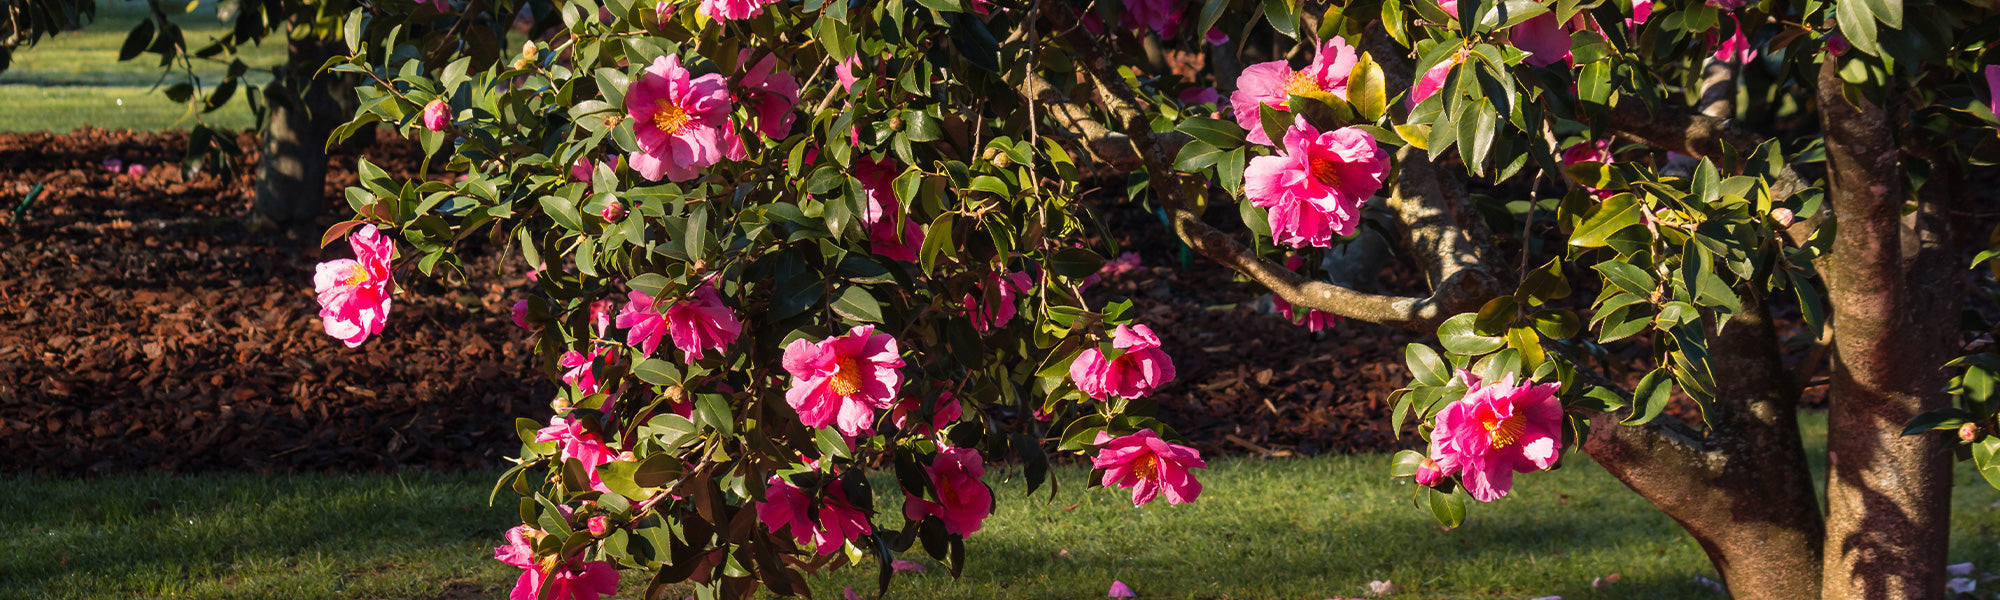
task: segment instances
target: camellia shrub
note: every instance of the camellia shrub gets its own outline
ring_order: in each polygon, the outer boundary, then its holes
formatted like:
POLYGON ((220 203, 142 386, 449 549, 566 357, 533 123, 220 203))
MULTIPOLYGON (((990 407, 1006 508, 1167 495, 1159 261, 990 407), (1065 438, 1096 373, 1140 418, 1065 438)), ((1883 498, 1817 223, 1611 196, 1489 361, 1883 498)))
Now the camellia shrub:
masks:
POLYGON ((958 572, 999 492, 981 477, 999 460, 1022 464, 1028 494, 1046 486, 1050 455, 1087 455, 1094 486, 1130 489, 1134 503, 1198 501, 1203 458, 1158 419, 1153 393, 1175 380, 1173 352, 1130 301, 1094 301, 1085 289, 1119 250, 1091 202, 1146 203, 1197 253, 1271 289, 1285 312, 1318 329, 1344 317, 1437 334, 1406 349, 1412 382, 1391 396, 1394 423, 1428 445, 1396 456, 1391 469, 1446 526, 1580 449, 1689 530, 1738 598, 1942 598, 1952 451, 1995 469, 1994 354, 1968 344, 1965 227, 1971 166, 2000 158, 1993 113, 1995 5, 1951 0, 1494 1, 1006 0, 440 1, 366 4, 337 20, 348 52, 325 68, 362 77, 361 108, 339 134, 377 122, 417 139, 451 177, 395 181, 364 160, 346 197, 358 217, 328 230, 326 242, 348 238, 356 258, 322 264, 316 282, 327 332, 353 348, 395 330, 396 280, 457 273, 456 247, 477 236, 526 258, 536 293, 514 309, 559 388, 551 421, 519 420, 522 455, 493 491, 518 494, 521 520, 495 556, 523 570, 513 597, 597 597, 636 571, 661 586, 692 581, 705 597, 808 593, 806 574, 835 567, 876 568, 886 588, 896 555, 923 551, 958 572), (1328 281, 1346 246, 1385 237, 1430 286, 1427 296, 1386 295, 1328 281), (1831 466, 1822 510, 1793 415, 1803 391, 1827 386, 1831 466), (1083 179, 1126 189, 1085 202, 1083 179))

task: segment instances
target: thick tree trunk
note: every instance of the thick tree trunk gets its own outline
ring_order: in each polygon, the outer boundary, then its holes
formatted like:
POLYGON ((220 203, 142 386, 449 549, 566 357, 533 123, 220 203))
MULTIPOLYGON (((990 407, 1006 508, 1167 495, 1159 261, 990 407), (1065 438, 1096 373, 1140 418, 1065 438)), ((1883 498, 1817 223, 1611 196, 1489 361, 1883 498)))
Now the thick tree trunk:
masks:
POLYGON ((1901 429, 1912 416, 1945 405, 1943 365, 1955 350, 1959 276, 1951 272, 1943 207, 1931 197, 1908 217, 1901 215, 1906 195, 1891 114, 1866 102, 1856 108, 1843 95, 1835 61, 1827 60, 1820 73, 1818 97, 1826 139, 1831 199, 1838 225, 1829 260, 1823 264, 1836 331, 1830 401, 1824 598, 1831 600, 1892 598, 1943 599, 1951 477, 1948 449, 1938 436, 1901 436, 1901 429))
POLYGON ((327 163, 326 145, 331 132, 347 119, 354 104, 351 85, 341 85, 337 77, 330 75, 315 78, 311 75, 338 50, 334 44, 314 38, 292 39, 288 42, 289 58, 283 72, 266 89, 269 123, 261 139, 262 157, 258 166, 252 219, 283 225, 308 223, 323 211, 327 163))
POLYGON ((1797 397, 1781 364, 1768 308, 1759 302, 1732 318, 1712 343, 1718 395, 1706 437, 1669 422, 1644 428, 1620 426, 1616 415, 1601 414, 1593 418, 1591 435, 1583 447, 1597 462, 1684 527, 1700 543, 1736 600, 1803 600, 1820 597, 1821 551, 1824 529, 1796 421, 1797 397))

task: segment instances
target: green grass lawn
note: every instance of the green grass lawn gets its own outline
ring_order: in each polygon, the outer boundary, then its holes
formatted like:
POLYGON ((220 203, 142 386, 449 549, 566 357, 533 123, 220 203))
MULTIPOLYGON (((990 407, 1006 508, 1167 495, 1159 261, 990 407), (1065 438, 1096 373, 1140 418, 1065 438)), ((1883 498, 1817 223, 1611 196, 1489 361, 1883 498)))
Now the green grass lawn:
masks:
MULTIPOLYGON (((0 75, 0 106, 6 107, 6 118, 0 118, 0 131, 66 131, 87 125, 111 129, 183 129, 195 124, 194 115, 186 106, 171 101, 154 88, 163 74, 156 55, 145 55, 130 61, 117 61, 117 53, 131 27, 144 17, 144 3, 128 1, 101 2, 97 19, 78 30, 66 32, 15 54, 13 65, 0 75)), ((173 16, 191 47, 200 47, 228 28, 216 20, 212 2, 203 2, 190 12, 173 16)), ((261 83, 269 80, 269 67, 283 62, 285 55, 281 35, 264 44, 244 48, 243 60, 252 67, 246 81, 261 83)), ((245 98, 239 94, 228 106, 200 118, 211 125, 234 128, 254 126, 245 98)), ((220 81, 228 65, 196 59, 195 70, 208 86, 220 81)), ((169 85, 180 79, 167 79, 169 85)))
MULTIPOLYGON (((1017 471, 994 469, 992 482, 1003 499, 999 510, 969 542, 970 566, 955 583, 929 558, 906 556, 930 567, 930 573, 898 578, 890 589, 893 598, 1101 598, 1113 579, 1123 580, 1145 597, 1320 599, 1363 596, 1369 580, 1391 580, 1406 590, 1393 598, 1722 598, 1693 582, 1695 576, 1715 577, 1699 549, 1673 524, 1586 460, 1574 460, 1560 471, 1521 477, 1513 496, 1491 505, 1474 506, 1468 524, 1454 532, 1437 529, 1427 514, 1409 505, 1410 487, 1387 481, 1384 456, 1366 455, 1274 460, 1230 458, 1211 461, 1202 498, 1191 505, 1131 507, 1125 492, 1083 490, 1084 470, 1058 469, 1063 491, 1055 500, 1023 498, 1017 471), (1592 589, 1591 579, 1616 573, 1623 579, 1612 587, 1592 589)), ((452 475, 175 476, 138 475, 82 480, 18 478, 0 480, 0 597, 107 598, 502 598, 519 571, 491 560, 489 551, 512 521, 512 503, 485 507, 490 473, 452 475)), ((2000 496, 1962 466, 1956 491, 1952 561, 1973 561, 1985 571, 2000 567, 2000 510, 1990 507, 2000 496)), ((838 598, 842 586, 872 593, 873 571, 847 571, 814 580, 819 596, 838 598)), ((1823 417, 1809 417, 1809 445, 1823 444, 1823 417)), ((628 573, 623 597, 632 597, 643 582, 628 573)))

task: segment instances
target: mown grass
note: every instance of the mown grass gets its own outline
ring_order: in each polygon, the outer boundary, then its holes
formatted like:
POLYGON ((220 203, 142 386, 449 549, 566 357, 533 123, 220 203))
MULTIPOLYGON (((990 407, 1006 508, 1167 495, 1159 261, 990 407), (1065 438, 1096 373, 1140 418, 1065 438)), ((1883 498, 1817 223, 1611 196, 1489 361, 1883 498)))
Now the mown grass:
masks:
MULTIPOLYGON (((1408 502, 1411 487, 1388 482, 1382 455, 1276 460, 1229 458, 1212 461, 1200 502, 1132 508, 1124 492, 1084 490, 1081 468, 1057 468, 1061 494, 1024 499, 1018 472, 1000 467, 989 475, 1004 501, 969 545, 970 567, 954 582, 928 557, 906 556, 930 567, 929 573, 898 578, 891 586, 891 598, 1102 598, 1112 580, 1122 580, 1149 598, 1334 598, 1363 596, 1370 580, 1391 580, 1405 590, 1393 598, 1722 598, 1693 579, 1715 576, 1698 548, 1673 524, 1580 455, 1558 472, 1523 477, 1511 498, 1473 508, 1468 524, 1446 532, 1408 502), (1592 579, 1619 573, 1619 584, 1593 589, 1592 579)), ((518 571, 490 560, 490 549, 513 522, 512 503, 486 507, 491 474, 134 476, 85 479, 0 478, 0 598, 476 598, 503 597, 518 571)), ((1999 568, 2000 495, 1961 466, 1955 493, 1952 561, 1972 561, 1984 571, 1999 568)), ((842 587, 873 593, 873 571, 854 570, 823 575, 812 582, 818 596, 839 598, 842 587)), ((1823 445, 1823 418, 1808 416, 1808 444, 1823 445)), ((643 582, 629 573, 622 597, 632 597, 643 582)))
MULTIPOLYGON (((0 131, 66 131, 85 126, 150 130, 188 128, 196 122, 196 114, 185 105, 168 100, 157 88, 163 72, 156 55, 145 55, 129 61, 118 61, 118 51, 132 27, 145 16, 143 3, 126 0, 100 3, 97 20, 16 53, 12 66, 0 74, 0 108, 6 116, 0 119, 0 131)), ((213 2, 202 2, 191 11, 171 16, 191 47, 199 48, 228 28, 216 19, 213 2)), ((262 84, 270 79, 268 67, 284 62, 285 52, 281 34, 263 44, 244 47, 242 58, 251 69, 245 81, 262 84)), ((245 99, 239 95, 227 106, 198 118, 210 125, 244 129, 255 125, 245 99)), ((228 64, 197 59, 193 68, 207 86, 220 82, 228 64)), ((178 70, 164 85, 181 81, 178 70)))

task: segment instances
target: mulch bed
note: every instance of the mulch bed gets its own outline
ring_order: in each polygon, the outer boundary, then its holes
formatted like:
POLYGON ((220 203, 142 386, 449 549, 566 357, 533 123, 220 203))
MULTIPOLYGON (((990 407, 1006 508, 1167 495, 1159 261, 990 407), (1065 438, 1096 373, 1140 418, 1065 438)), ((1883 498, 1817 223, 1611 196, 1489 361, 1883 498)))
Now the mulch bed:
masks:
MULTIPOLYGON (((311 285, 312 266, 323 258, 315 236, 252 232, 246 225, 252 177, 180 176, 184 134, 86 130, 63 134, 0 134, 0 209, 10 209, 38 182, 46 187, 23 219, 0 219, 0 410, 0 473, 91 474, 137 470, 246 471, 492 468, 517 449, 513 419, 545 415, 554 388, 533 365, 531 340, 507 315, 525 280, 491 275, 524 271, 488 249, 464 253, 471 282, 416 278, 394 306, 395 325, 361 349, 347 349, 321 331, 311 285), (142 175, 113 174, 101 164, 110 158, 151 167, 142 175)), ((1119 204, 1106 217, 1148 268, 1109 279, 1092 292, 1094 297, 1131 296, 1175 359, 1180 377, 1159 395, 1161 417, 1207 452, 1285 455, 1386 449, 1412 444, 1388 431, 1386 396, 1406 379, 1400 348, 1418 335, 1354 321, 1317 334, 1253 307, 1264 294, 1200 258, 1183 265, 1171 234, 1145 210, 1119 204)), ((417 147, 386 136, 362 153, 401 178, 413 175, 422 157, 417 147)), ((353 154, 340 154, 331 167, 321 228, 344 217, 339 191, 355 182, 353 154)), ((347 255, 338 241, 329 252, 347 255)))

